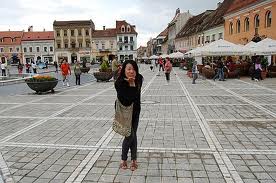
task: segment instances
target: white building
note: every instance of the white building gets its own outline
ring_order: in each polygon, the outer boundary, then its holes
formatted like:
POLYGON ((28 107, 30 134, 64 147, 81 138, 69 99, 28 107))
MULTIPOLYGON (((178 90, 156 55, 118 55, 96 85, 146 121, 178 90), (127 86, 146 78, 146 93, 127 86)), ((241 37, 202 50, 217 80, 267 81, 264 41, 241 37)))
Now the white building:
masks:
POLYGON ((204 35, 205 38, 204 45, 209 43, 220 39, 224 39, 224 27, 225 26, 221 25, 220 26, 212 28, 209 29, 204 31, 202 36, 204 35))
POLYGON ((137 33, 135 29, 135 25, 131 25, 124 20, 122 21, 116 21, 117 40, 117 45, 118 53, 117 51, 118 60, 123 61, 127 59, 131 59, 135 60, 137 57, 137 33))
POLYGON ((54 59, 54 33, 53 31, 33 32, 32 29, 29 29, 28 32, 24 32, 21 44, 23 52, 23 62, 24 64, 39 60, 50 63, 53 63, 54 59))
POLYGON ((172 52, 176 51, 175 46, 175 41, 176 35, 180 32, 182 28, 186 23, 192 15, 188 12, 180 13, 180 9, 178 8, 176 11, 175 17, 173 19, 168 25, 168 53, 172 53, 172 52))

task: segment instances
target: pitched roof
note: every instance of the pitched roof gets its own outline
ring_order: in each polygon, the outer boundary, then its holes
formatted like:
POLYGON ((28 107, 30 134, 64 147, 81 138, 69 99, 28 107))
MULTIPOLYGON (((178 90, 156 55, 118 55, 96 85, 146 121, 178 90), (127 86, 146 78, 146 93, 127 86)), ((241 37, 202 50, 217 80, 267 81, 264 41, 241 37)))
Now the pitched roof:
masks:
POLYGON ((86 25, 91 26, 89 25, 94 25, 93 21, 91 19, 89 20, 79 20, 63 21, 56 21, 56 19, 53 23, 53 26, 65 26, 72 25, 70 26, 82 25, 86 25))
POLYGON ((229 8, 227 12, 228 13, 226 14, 231 13, 235 11, 239 10, 246 7, 250 5, 258 2, 259 1, 261 0, 234 0, 234 2, 232 4, 229 8))
POLYGON ((24 32, 23 36, 22 41, 29 41, 44 40, 54 40, 54 31, 45 31, 41 32, 24 32))
POLYGON ((189 19, 188 20, 184 26, 176 36, 176 38, 179 38, 195 34, 196 33, 201 31, 202 30, 202 26, 206 20, 206 18, 209 14, 213 12, 215 10, 208 10, 198 15, 194 16, 189 19))
POLYGON ((116 28, 110 28, 112 29, 101 30, 97 30, 93 31, 92 36, 96 38, 99 37, 116 37, 116 28))
POLYGON ((120 21, 117 21, 116 19, 116 26, 117 34, 136 34, 137 36, 137 33, 135 29, 135 25, 131 25, 124 20, 120 21), (131 29, 130 28, 130 32, 126 32, 125 30, 125 32, 121 32, 121 28, 124 24, 125 28, 129 25, 131 29))
POLYGON ((160 33, 157 37, 161 36, 165 36, 165 38, 168 34, 168 27, 160 33))
POLYGON ((224 19, 223 17, 226 13, 231 5, 233 4, 234 0, 224 0, 219 7, 215 10, 208 10, 200 14, 189 19, 182 29, 177 35, 176 38, 179 38, 195 34, 224 24, 224 19))
POLYGON ((0 39, 4 38, 4 41, 5 42, 0 42, 1 45, 16 45, 21 44, 21 40, 23 35, 23 31, 0 31, 0 39), (13 39, 15 38, 15 41, 13 42, 10 40, 13 39), (6 38, 10 38, 9 40, 5 39, 6 38))

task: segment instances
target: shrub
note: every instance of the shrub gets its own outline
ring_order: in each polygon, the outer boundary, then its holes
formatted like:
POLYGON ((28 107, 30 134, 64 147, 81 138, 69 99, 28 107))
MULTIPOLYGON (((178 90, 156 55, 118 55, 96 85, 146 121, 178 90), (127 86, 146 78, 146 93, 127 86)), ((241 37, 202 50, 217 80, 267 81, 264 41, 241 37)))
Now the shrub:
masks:
POLYGON ((105 60, 104 60, 100 66, 100 68, 102 72, 106 72, 108 70, 109 66, 108 62, 105 60))
POLYGON ((35 82, 48 81, 52 81, 56 80, 56 78, 52 76, 48 75, 36 75, 38 76, 34 76, 31 78, 25 80, 28 82, 35 82))

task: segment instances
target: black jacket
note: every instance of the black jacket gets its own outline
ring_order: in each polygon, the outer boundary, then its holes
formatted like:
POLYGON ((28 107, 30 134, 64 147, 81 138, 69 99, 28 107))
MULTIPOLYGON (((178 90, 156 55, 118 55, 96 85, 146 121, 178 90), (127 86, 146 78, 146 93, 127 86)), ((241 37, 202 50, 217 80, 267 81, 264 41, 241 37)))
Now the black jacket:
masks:
POLYGON ((115 88, 117 92, 117 97, 121 103, 125 106, 128 106, 132 104, 133 102, 134 106, 133 111, 140 111, 141 105, 141 89, 143 81, 143 76, 139 74, 137 77, 136 86, 134 87, 130 87, 128 82, 126 81, 122 78, 118 78, 115 83, 115 88))

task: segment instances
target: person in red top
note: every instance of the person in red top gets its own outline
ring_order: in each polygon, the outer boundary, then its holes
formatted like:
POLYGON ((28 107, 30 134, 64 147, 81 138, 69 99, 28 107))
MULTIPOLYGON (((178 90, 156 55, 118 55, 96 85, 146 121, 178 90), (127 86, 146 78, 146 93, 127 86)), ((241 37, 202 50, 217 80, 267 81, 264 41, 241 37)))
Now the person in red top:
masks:
POLYGON ((63 84, 65 87, 65 80, 67 83, 68 88, 70 86, 69 83, 68 77, 69 73, 71 76, 71 71, 70 66, 64 58, 63 62, 60 67, 61 67, 61 72, 63 79, 63 84))

